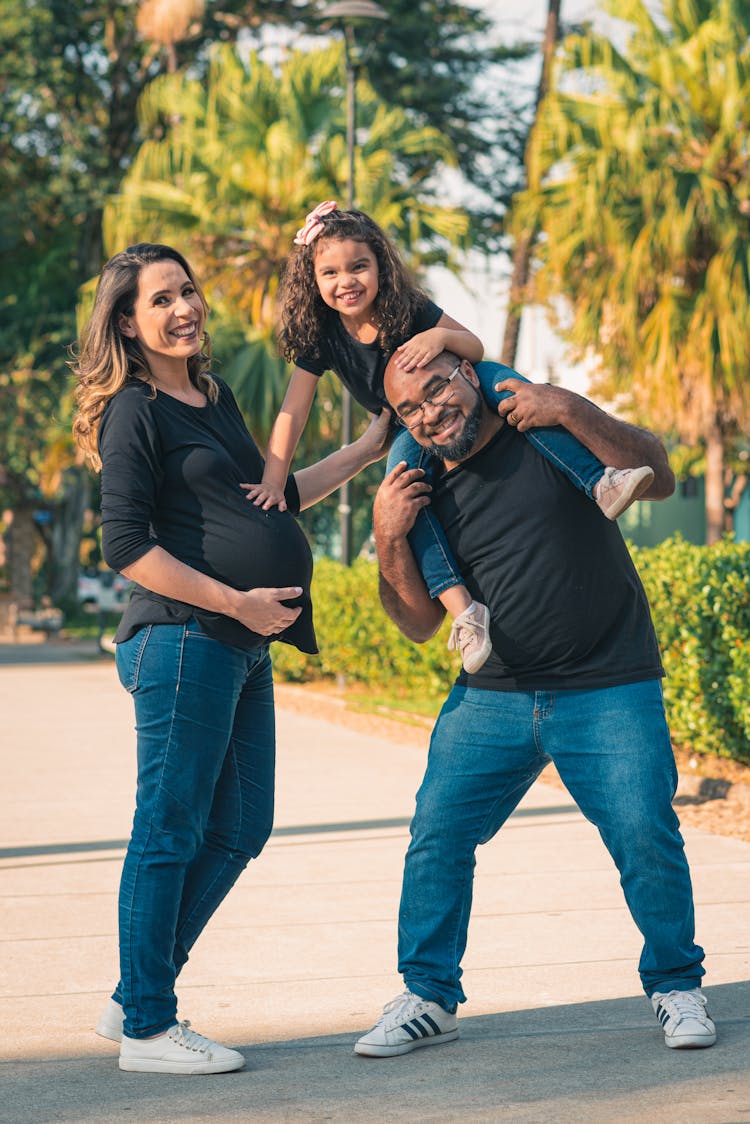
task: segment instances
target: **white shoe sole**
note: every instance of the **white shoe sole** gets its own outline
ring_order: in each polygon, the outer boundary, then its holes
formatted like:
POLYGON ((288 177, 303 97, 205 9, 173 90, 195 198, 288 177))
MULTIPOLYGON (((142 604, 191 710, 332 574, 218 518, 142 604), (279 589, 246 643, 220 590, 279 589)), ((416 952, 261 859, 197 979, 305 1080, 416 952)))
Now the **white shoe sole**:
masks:
POLYGON ((686 1035, 681 1037, 669 1038, 665 1038, 665 1043, 668 1048, 675 1049, 694 1049, 707 1048, 713 1046, 717 1039, 716 1033, 707 1033, 703 1035, 686 1035))
POLYGON ((234 1071, 244 1068, 245 1060, 242 1056, 237 1060, 231 1059, 224 1062, 189 1062, 181 1063, 162 1059, 130 1058, 120 1056, 119 1065, 120 1070, 128 1072, 142 1072, 165 1073, 188 1076, 193 1075, 205 1075, 234 1071))
POLYGON ((383 1057, 391 1057, 406 1054, 418 1048, 450 1042, 458 1038, 459 1034, 458 1027, 441 1034, 417 1039, 392 1046, 367 1043, 360 1040, 354 1045, 354 1052, 360 1056, 383 1057))

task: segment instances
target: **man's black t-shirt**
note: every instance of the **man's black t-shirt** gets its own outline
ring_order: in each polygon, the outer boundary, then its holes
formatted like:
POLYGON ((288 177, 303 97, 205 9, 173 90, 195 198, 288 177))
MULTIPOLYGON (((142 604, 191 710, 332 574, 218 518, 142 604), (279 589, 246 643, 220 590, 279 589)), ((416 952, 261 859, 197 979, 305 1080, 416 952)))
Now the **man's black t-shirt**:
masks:
POLYGON ((120 643, 148 623, 183 623, 193 614, 206 634, 233 646, 251 649, 278 638, 308 653, 317 652, 310 596, 313 562, 308 542, 292 512, 299 509, 299 496, 292 476, 285 492, 290 511, 262 510, 247 500, 239 483, 260 481, 265 462, 249 433, 229 387, 219 378, 219 401, 196 408, 133 379, 108 402, 99 429, 99 447, 102 460, 102 536, 105 561, 115 570, 124 569, 157 545, 186 564, 236 589, 300 586, 302 613, 279 637, 266 637, 253 632, 234 619, 155 594, 136 585, 115 638, 120 643))
POLYGON ((646 596, 617 525, 607 520, 595 505, 544 459, 516 429, 505 425, 485 447, 455 469, 443 474, 434 486, 432 506, 443 527, 471 595, 490 607, 493 653, 477 674, 462 673, 458 681, 473 687, 496 690, 592 689, 636 682, 664 675, 646 596))
MULTIPOLYGON (((319 356, 302 356, 296 358, 296 365, 317 376, 321 376, 326 370, 332 370, 349 390, 355 400, 371 413, 379 413, 383 407, 390 408, 383 389, 384 372, 391 354, 384 351, 377 341, 369 344, 360 343, 351 337, 342 324, 340 316, 332 310, 326 310, 326 322, 319 356)), ((399 343, 403 343, 412 336, 435 326, 442 316, 442 310, 428 299, 418 310, 412 320, 408 332, 399 343)))

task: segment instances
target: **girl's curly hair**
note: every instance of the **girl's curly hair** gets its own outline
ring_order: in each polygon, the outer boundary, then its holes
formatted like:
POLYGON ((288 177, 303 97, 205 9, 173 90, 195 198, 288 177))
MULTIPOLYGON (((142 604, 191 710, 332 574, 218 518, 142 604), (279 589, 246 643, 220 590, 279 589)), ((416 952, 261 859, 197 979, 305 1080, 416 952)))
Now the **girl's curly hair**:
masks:
POLYGON ((279 345, 284 358, 293 363, 304 354, 313 358, 321 358, 321 345, 335 312, 327 306, 320 295, 315 277, 314 261, 317 248, 325 240, 352 240, 367 244, 375 255, 379 270, 378 291, 374 306, 379 328, 378 343, 385 352, 391 352, 408 338, 415 312, 427 302, 427 296, 415 283, 393 244, 383 230, 366 214, 357 210, 344 211, 336 209, 319 219, 324 228, 310 245, 294 245, 286 264, 279 291, 279 345))
MULTIPOLYGON (((200 298, 207 314, 208 308, 204 295, 186 259, 175 249, 161 244, 139 243, 112 257, 104 266, 98 282, 92 313, 81 335, 81 340, 70 366, 77 376, 75 391, 77 410, 73 423, 74 438, 92 467, 98 471, 101 467, 97 442, 99 423, 107 402, 134 376, 150 383, 151 374, 147 361, 137 340, 123 335, 119 323, 121 315, 133 315, 141 271, 146 265, 170 259, 183 268, 200 298)), ((188 373, 193 384, 213 402, 218 398, 218 386, 208 371, 210 363, 210 338, 205 331, 200 353, 188 358, 188 373)))

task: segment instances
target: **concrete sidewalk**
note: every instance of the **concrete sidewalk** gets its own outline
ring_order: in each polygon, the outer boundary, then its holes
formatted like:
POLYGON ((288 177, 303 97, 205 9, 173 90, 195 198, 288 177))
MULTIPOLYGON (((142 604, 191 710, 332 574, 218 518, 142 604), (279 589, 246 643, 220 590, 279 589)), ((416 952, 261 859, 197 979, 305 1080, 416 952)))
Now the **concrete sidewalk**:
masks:
POLYGON ((116 899, 118 878, 132 811, 134 762, 131 701, 118 685, 111 659, 93 658, 88 662, 1 665, 0 900, 2 904, 0 1120, 13 1124, 205 1121, 358 1121, 662 1122, 750 1123, 750 844, 694 831, 685 832, 695 885, 699 939, 707 949, 707 990, 721 1039, 708 1051, 669 1051, 639 985, 636 968, 641 941, 624 906, 616 873, 595 832, 563 791, 538 783, 498 838, 480 850, 464 983, 469 999, 461 1011, 459 1041, 383 1062, 354 1056, 351 1044, 402 986, 395 970, 396 918, 407 826, 425 758, 425 746, 379 738, 376 718, 369 736, 292 710, 279 712, 278 826, 262 857, 249 867, 202 937, 179 982, 180 1011, 199 1031, 244 1051, 248 1067, 238 1074, 191 1078, 119 1073, 115 1048, 91 1031, 117 974, 116 899))

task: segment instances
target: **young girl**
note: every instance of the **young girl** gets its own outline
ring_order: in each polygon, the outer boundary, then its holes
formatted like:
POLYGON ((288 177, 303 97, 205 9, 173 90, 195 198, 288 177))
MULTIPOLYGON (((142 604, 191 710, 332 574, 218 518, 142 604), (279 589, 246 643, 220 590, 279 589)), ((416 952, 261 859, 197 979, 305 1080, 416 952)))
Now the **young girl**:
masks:
MULTIPOLYGON (((275 505, 284 510, 284 486, 294 452, 309 415, 320 376, 330 368, 366 410, 377 413, 388 406, 383 387, 383 374, 393 352, 406 370, 425 365, 446 349, 475 364, 483 357, 482 341, 436 306, 412 281, 392 243, 380 227, 362 211, 340 211, 334 201, 324 201, 310 213, 295 238, 280 292, 281 316, 280 344, 284 357, 295 365, 285 399, 270 436, 262 482, 249 489, 247 497, 266 510, 275 505)), ((454 620, 448 647, 461 652, 464 669, 472 674, 482 666, 491 651, 488 609, 469 595, 440 528, 428 510, 421 511, 409 539, 432 597, 437 597, 454 620)), ((654 478, 651 469, 605 470, 604 466, 566 430, 556 427, 528 431, 527 438, 580 489, 596 501, 608 518, 615 519, 654 478)), ((514 371, 487 363, 477 369, 485 398, 493 406, 512 392, 496 392, 493 385, 502 377, 523 378, 514 371)), ((414 466, 420 463, 421 449, 405 427, 400 429, 389 456, 387 472, 400 460, 414 466)))

